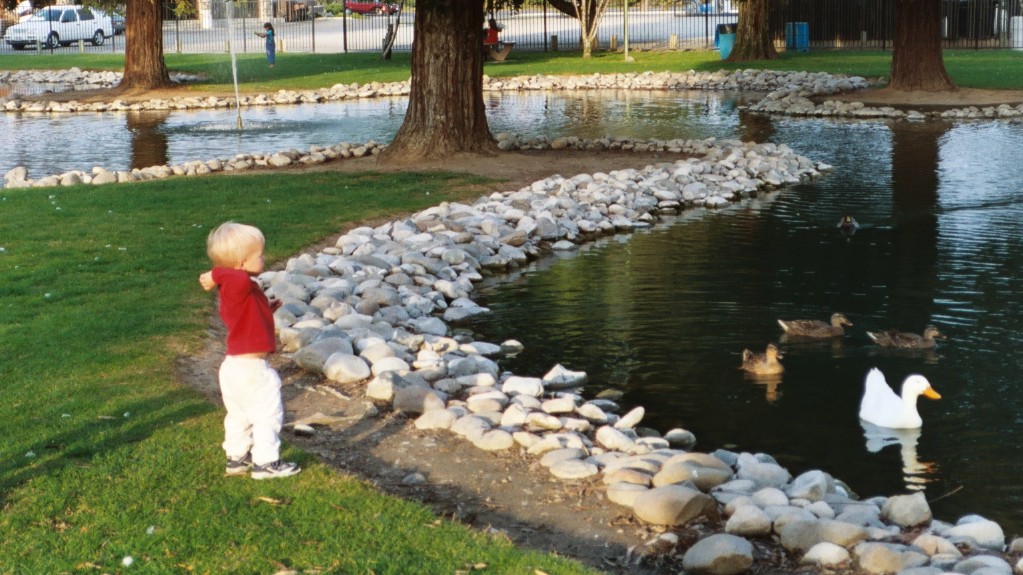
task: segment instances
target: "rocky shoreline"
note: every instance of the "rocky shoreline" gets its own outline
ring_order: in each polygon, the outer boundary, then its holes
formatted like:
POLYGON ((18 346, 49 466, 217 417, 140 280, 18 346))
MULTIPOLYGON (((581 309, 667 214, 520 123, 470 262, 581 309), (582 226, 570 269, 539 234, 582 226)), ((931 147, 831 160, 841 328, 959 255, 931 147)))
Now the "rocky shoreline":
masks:
MULTIPOLYGON (((819 469, 795 477, 767 454, 693 451, 697 438, 684 428, 661 433, 641 426, 644 410, 637 406, 623 413, 612 397, 583 398, 586 374, 555 365, 543 376, 502 372, 497 358, 521 350, 517 342, 481 342, 455 329, 460 321, 487 311, 472 300, 475 284, 486 276, 505 273, 555 250, 571 250, 598 237, 648 228, 665 215, 696 207, 713 208, 821 175, 829 169, 780 145, 711 140, 636 143, 622 140, 524 141, 506 134, 499 139, 504 149, 604 146, 643 147, 680 153, 686 158, 647 167, 541 180, 519 190, 493 193, 471 204, 446 203, 380 226, 353 229, 321 252, 293 257, 282 271, 265 272, 259 278, 268 293, 285 304, 275 312, 282 349, 296 365, 337 385, 365 385, 365 397, 413 417, 416 429, 456 435, 479 450, 525 452, 563 482, 600 478, 606 489, 597 495, 631 511, 639 521, 663 530, 644 553, 679 555, 685 572, 728 575, 750 571, 762 557, 756 550, 768 546, 813 570, 932 575, 947 573, 987 575, 1023 572, 1023 539, 1008 542, 1000 525, 975 514, 948 523, 934 518, 923 493, 859 499, 844 482, 819 469), (699 541, 682 541, 672 529, 694 524, 704 525, 699 541)), ((865 87, 863 79, 836 79, 824 74, 752 73, 745 86, 764 85, 800 98, 842 86, 865 87)), ((619 81, 654 86, 656 74, 558 79, 563 89, 606 88, 619 81)), ((164 167, 152 178, 236 169, 228 160, 164 167)), ((736 90, 740 75, 691 75, 692 82, 736 90)), ((297 433, 311 434, 331 422, 330 415, 289 423, 297 433)), ((317 154, 329 157, 323 150, 281 153, 251 161, 256 165, 279 155, 294 163, 317 154)), ((381 148, 374 143, 329 150, 331 154, 373 154, 381 148)), ((527 89, 546 80, 501 80, 502 89, 527 89)), ((8 174, 7 181, 41 185, 22 174, 8 174)), ((100 170, 68 183, 95 183, 100 170)))

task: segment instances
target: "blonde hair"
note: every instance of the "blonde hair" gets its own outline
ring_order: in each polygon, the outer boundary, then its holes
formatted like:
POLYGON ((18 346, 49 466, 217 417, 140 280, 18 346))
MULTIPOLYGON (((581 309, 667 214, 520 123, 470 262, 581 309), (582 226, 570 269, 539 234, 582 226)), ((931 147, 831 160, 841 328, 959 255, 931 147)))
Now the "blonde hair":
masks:
POLYGON ((233 222, 225 222, 212 231, 207 238, 207 254, 215 266, 234 268, 242 262, 255 251, 262 248, 265 244, 265 237, 257 227, 233 222))

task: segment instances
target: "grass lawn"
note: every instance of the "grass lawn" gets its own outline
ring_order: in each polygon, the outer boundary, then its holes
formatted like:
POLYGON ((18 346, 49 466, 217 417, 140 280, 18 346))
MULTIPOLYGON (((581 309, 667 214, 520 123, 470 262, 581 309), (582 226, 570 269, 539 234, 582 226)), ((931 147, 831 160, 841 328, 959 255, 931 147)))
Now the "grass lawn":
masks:
MULTIPOLYGON (((890 71, 891 53, 880 51, 814 51, 803 53, 782 53, 778 60, 737 64, 722 62, 716 52, 704 51, 676 52, 631 52, 636 62, 626 63, 620 53, 599 53, 589 59, 582 59, 577 52, 516 52, 511 60, 501 63, 487 63, 484 72, 494 78, 538 74, 601 74, 653 71, 708 71, 746 69, 763 69, 821 71, 875 78, 886 77, 890 71)), ((264 54, 243 54, 238 56, 240 90, 247 92, 271 92, 283 89, 313 89, 339 84, 401 81, 408 80, 410 63, 408 53, 396 53, 391 61, 382 61, 376 53, 338 54, 280 53, 276 68, 267 69, 264 54)), ((1023 53, 1010 50, 950 50, 943 53, 946 67, 956 84, 963 87, 991 89, 1023 89, 1023 53)), ((0 69, 57 69, 75 66, 85 69, 123 69, 123 55, 57 54, 0 55, 0 69)), ((209 81, 189 87, 195 92, 214 91, 227 92, 233 90, 230 60, 225 54, 166 54, 166 63, 172 71, 209 74, 209 81)))
POLYGON ((4 396, 0 410, 0 572, 4 574, 109 573, 274 573, 284 568, 323 573, 453 573, 469 565, 486 564, 490 573, 587 573, 583 566, 551 556, 519 550, 509 543, 436 518, 426 508, 375 492, 361 481, 338 474, 293 447, 283 452, 306 469, 295 478, 261 482, 223 476, 221 410, 175 380, 174 359, 204 345, 213 298, 198 286, 197 275, 208 268, 204 239, 211 228, 229 218, 261 226, 268 238, 268 259, 283 259, 350 222, 482 195, 481 180, 457 175, 350 175, 290 173, 287 177, 260 175, 167 180, 142 184, 39 189, 4 190, 0 200, 0 302, 4 396), (130 570, 121 565, 126 555, 135 559, 130 570))

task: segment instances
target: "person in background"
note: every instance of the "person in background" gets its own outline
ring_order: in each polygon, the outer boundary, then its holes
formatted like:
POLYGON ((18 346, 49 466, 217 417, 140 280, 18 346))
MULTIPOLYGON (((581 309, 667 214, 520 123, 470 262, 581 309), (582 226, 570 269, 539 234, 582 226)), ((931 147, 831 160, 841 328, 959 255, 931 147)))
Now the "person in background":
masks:
POLYGON ((270 22, 265 22, 263 26, 264 30, 263 32, 256 31, 254 33, 258 36, 266 39, 265 45, 268 67, 273 68, 275 65, 275 30, 270 22))
POLYGON ((499 41, 498 36, 501 29, 495 18, 490 18, 488 22, 488 27, 484 31, 484 38, 483 42, 484 46, 496 47, 499 41))

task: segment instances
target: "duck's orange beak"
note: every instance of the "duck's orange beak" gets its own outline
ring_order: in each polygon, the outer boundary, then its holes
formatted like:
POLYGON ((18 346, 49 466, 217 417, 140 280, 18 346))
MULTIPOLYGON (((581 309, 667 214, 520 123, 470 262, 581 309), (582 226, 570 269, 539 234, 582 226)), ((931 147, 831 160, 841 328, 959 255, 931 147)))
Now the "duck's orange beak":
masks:
POLYGON ((941 395, 932 388, 930 386, 922 393, 927 397, 934 400, 941 399, 941 395))

